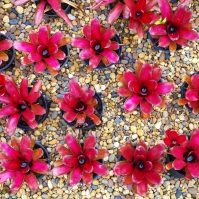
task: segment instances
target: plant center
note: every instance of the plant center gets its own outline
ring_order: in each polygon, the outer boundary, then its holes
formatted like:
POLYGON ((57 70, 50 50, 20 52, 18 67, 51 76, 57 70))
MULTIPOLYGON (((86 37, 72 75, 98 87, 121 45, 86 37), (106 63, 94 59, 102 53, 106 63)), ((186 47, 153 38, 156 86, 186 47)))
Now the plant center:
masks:
POLYGON ((142 161, 138 162, 138 165, 137 165, 139 169, 143 169, 144 167, 144 165, 142 161))
POLYGON ((22 168, 26 168, 28 165, 29 164, 25 161, 21 161, 20 166, 22 168))
POLYGON ((141 89, 141 94, 142 96, 146 96, 148 94, 148 90, 144 85, 141 89))
POLYGON ((46 58, 50 57, 50 55, 48 49, 44 49, 42 52, 42 56, 46 58))
POLYGON ((172 142, 173 145, 176 145, 177 143, 176 139, 175 141, 174 139, 172 142))
POLYGON ((82 103, 81 99, 76 105, 75 110, 76 112, 80 112, 84 111, 87 107, 83 101, 82 103))
POLYGON ((142 16, 142 12, 141 11, 137 11, 135 14, 136 17, 138 17, 142 16))
POLYGON ((27 105, 25 104, 19 104, 18 106, 18 110, 21 111, 25 111, 27 107, 27 105))
POLYGON ((177 29, 176 28, 176 27, 172 25, 168 25, 167 28, 167 32, 170 34, 175 33, 177 29))
POLYGON ((80 155, 78 158, 78 163, 81 165, 85 164, 86 160, 86 157, 84 155, 80 155))
POLYGON ((184 155, 184 158, 185 162, 194 162, 196 158, 194 152, 192 151, 189 152, 184 155))
POLYGON ((94 49, 97 53, 101 53, 102 51, 101 45, 97 43, 94 47, 94 49))

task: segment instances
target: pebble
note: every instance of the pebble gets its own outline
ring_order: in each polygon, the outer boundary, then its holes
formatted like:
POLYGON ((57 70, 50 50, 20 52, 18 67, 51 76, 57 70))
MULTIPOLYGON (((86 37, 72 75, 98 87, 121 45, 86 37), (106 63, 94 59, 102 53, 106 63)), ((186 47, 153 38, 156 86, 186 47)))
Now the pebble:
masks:
POLYGON ((48 182, 48 188, 51 189, 53 188, 53 185, 51 181, 49 179, 48 182))
POLYGON ((19 14, 23 14, 24 10, 23 7, 19 6, 18 7, 17 5, 16 10, 18 13, 19 14))

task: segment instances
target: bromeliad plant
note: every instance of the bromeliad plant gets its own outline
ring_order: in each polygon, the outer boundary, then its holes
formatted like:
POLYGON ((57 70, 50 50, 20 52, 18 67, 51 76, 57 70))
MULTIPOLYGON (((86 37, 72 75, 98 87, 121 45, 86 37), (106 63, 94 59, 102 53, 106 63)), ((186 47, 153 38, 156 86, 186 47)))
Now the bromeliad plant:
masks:
POLYGON ((112 24, 114 22, 119 18, 122 13, 124 19, 128 19, 130 15, 130 11, 127 5, 126 5, 125 1, 115 0, 95 0, 95 2, 93 6, 93 9, 98 9, 103 6, 113 6, 111 5, 115 4, 111 11, 110 12, 108 18, 108 23, 112 24))
POLYGON ((7 180, 11 180, 12 182, 10 189, 12 193, 15 193, 20 189, 24 182, 28 185, 30 189, 34 191, 38 189, 38 184, 37 175, 40 174, 46 174, 49 170, 49 165, 47 164, 45 159, 42 159, 43 154, 43 150, 40 148, 35 149, 35 141, 29 137, 28 136, 24 136, 20 139, 22 140, 15 138, 12 138, 10 145, 4 142, 0 142, 0 166, 1 170, 0 175, 0 183, 6 183, 7 180))
MULTIPOLYGON (((4 35, 5 39, 0 39, 0 69, 1 67, 3 64, 3 63, 8 61, 9 59, 8 53, 7 52, 13 45, 13 44, 12 40, 6 39, 6 38, 4 35)), ((1 33, 0 36, 1 38, 1 33)))
MULTIPOLYGON (((49 7, 60 17, 71 27, 73 26, 68 16, 62 8, 61 5, 61 3, 65 3, 71 5, 73 7, 77 7, 77 5, 68 0, 37 0, 38 4, 36 9, 35 22, 36 25, 40 24, 43 18, 46 7, 49 7)), ((13 3, 17 6, 21 5, 31 0, 12 0, 13 3)))
POLYGON ((53 168, 52 173, 54 176, 58 176, 66 174, 70 174, 69 177, 69 185, 72 186, 77 184, 81 181, 82 181, 86 184, 90 184, 92 183, 94 174, 101 175, 103 176, 108 174, 108 169, 101 163, 104 157, 107 156, 107 151, 104 149, 97 149, 95 146, 96 142, 96 138, 92 135, 88 136, 85 140, 84 143, 78 143, 78 142, 75 137, 74 138, 71 134, 67 134, 65 140, 66 143, 68 147, 62 146, 64 145, 59 145, 57 146, 57 150, 60 155, 62 159, 55 162, 55 168, 53 168))
POLYGON ((93 69, 97 68, 101 62, 105 65, 107 66, 111 64, 117 63, 119 61, 119 57, 117 53, 116 52, 120 47, 118 42, 117 41, 113 41, 113 39, 116 34, 115 30, 111 28, 107 28, 103 27, 97 19, 93 19, 91 23, 91 25, 85 25, 83 29, 84 37, 77 37, 72 39, 72 44, 73 46, 81 49, 79 56, 82 60, 89 60, 89 66, 92 70, 93 69))
POLYGON ((189 140, 184 138, 184 142, 179 143, 170 148, 168 153, 172 156, 172 161, 167 164, 167 169, 169 170, 173 169, 184 174, 187 179, 198 178, 199 176, 199 129, 193 131, 189 140))
POLYGON ((6 75, 2 73, 0 73, 0 96, 2 96, 6 95, 6 90, 5 85, 7 81, 13 81, 12 78, 11 78, 6 75))
POLYGON ((114 168, 114 173, 119 176, 123 176, 124 184, 127 185, 131 185, 133 189, 138 194, 142 196, 144 196, 147 192, 149 186, 156 186, 160 184, 161 182, 161 177, 160 175, 164 170, 163 164, 161 163, 161 159, 163 155, 164 151, 164 145, 160 144, 158 144, 150 148, 148 147, 147 146, 145 142, 141 141, 135 148, 131 143, 127 143, 122 146, 119 150, 119 154, 121 155, 121 161, 117 162, 114 168))
POLYGON ((169 129, 164 133, 166 134, 164 140, 165 145, 170 148, 175 146, 179 146, 180 145, 187 141, 187 137, 186 135, 182 135, 177 132, 177 131, 170 129, 169 129))
POLYGON ((186 83, 182 86, 182 100, 181 98, 178 102, 179 105, 186 105, 191 109, 194 114, 198 114, 199 112, 199 74, 194 74, 190 77, 191 76, 187 76, 184 78, 186 83))
POLYGON ((124 0, 130 11, 129 28, 136 31, 140 39, 141 37, 141 40, 144 36, 144 31, 146 26, 150 26, 152 24, 160 18, 159 14, 154 12, 154 7, 157 3, 157 0, 140 0, 136 1, 132 0, 124 0))
POLYGON ((68 55, 67 52, 63 52, 62 47, 66 46, 70 41, 70 39, 68 38, 63 37, 63 35, 60 31, 53 34, 51 32, 50 26, 48 25, 46 26, 42 26, 40 27, 38 32, 32 30, 29 34, 29 40, 28 42, 24 41, 15 41, 14 44, 15 49, 19 50, 20 51, 28 53, 28 54, 21 59, 21 64, 25 66, 25 65, 34 64, 34 69, 36 73, 42 73, 46 68, 50 71, 52 75, 57 75, 59 69, 60 69, 61 65, 61 61, 66 60, 68 55))
POLYGON ((97 111, 98 102, 95 96, 96 95, 94 90, 87 88, 86 86, 82 87, 79 84, 75 79, 71 79, 68 86, 69 88, 69 92, 65 93, 64 97, 60 99, 57 100, 58 103, 60 108, 63 112, 63 117, 68 123, 75 122, 75 125, 78 126, 84 125, 87 121, 87 117, 88 118, 93 121, 94 125, 98 125, 102 122, 97 111))
POLYGON ((40 98, 41 94, 40 89, 41 85, 41 81, 36 82, 30 90, 28 87, 28 80, 29 79, 25 78, 21 80, 20 88, 18 88, 15 82, 10 80, 8 80, 5 84, 6 95, 2 96, 0 96, 0 103, 2 103, 3 104, 0 110, 0 118, 1 118, 7 117, 6 132, 10 135, 14 134, 15 131, 18 124, 23 121, 31 128, 34 129, 38 126, 38 123, 36 119, 36 116, 40 116, 45 114, 46 113, 46 109, 39 104, 38 99, 40 98))
POLYGON ((161 12, 162 17, 162 21, 156 22, 159 24, 154 25, 149 29, 149 33, 150 33, 152 37, 159 40, 159 46, 165 48, 169 48, 170 52, 171 50, 175 51, 176 50, 178 46, 185 46, 187 45, 189 40, 195 40, 199 39, 199 34, 195 31, 192 29, 192 25, 190 21, 191 20, 192 12, 187 9, 185 5, 185 3, 179 5, 175 11, 172 11, 172 10, 169 4, 168 0, 158 0, 159 5, 161 12))
POLYGON ((141 112, 142 113, 144 117, 147 117, 151 114, 152 110, 152 106, 158 106, 163 107, 161 106, 165 105, 165 101, 162 97, 162 95, 172 92, 174 90, 174 86, 172 83, 166 82, 162 82, 161 79, 162 72, 160 68, 156 65, 152 65, 147 63, 143 63, 137 62, 136 65, 135 73, 131 71, 127 71, 123 73, 124 74, 119 76, 119 81, 121 81, 122 85, 123 86, 119 88, 118 93, 121 97, 126 97, 127 99, 124 104, 124 107, 125 111, 130 112, 134 111, 137 107, 139 104, 141 112))

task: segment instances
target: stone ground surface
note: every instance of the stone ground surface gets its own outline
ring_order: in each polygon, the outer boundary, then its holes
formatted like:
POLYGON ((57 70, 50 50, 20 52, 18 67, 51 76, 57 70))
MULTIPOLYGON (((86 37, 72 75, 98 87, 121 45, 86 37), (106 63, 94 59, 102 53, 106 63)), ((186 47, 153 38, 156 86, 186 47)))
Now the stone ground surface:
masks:
MULTIPOLYGON (((9 195, 1 184, 0 187, 0 198, 19 198, 26 199, 30 198, 39 199, 49 199, 53 198, 60 199, 64 198, 79 199, 87 198, 122 199, 142 198, 132 193, 129 189, 122 185, 121 179, 115 176, 111 169, 115 164, 118 147, 128 139, 136 141, 143 139, 150 145, 161 142, 165 130, 169 128, 173 128, 181 132, 189 134, 191 130, 199 127, 199 123, 198 116, 189 113, 185 107, 181 107, 177 105, 177 100, 180 96, 179 92, 183 76, 199 70, 199 43, 193 42, 187 47, 171 55, 170 59, 166 60, 164 54, 153 50, 150 42, 144 39, 140 42, 137 37, 133 32, 129 32, 126 22, 120 20, 114 24, 119 34, 124 45, 120 63, 106 70, 98 70, 88 73, 86 67, 78 57, 78 52, 76 48, 72 48, 70 52, 70 59, 69 64, 62 68, 58 76, 54 78, 47 74, 34 75, 32 66, 22 68, 17 60, 16 65, 12 72, 7 71, 6 73, 14 76, 15 80, 20 81, 22 77, 28 76, 30 81, 37 79, 42 79, 43 83, 42 90, 53 99, 66 91, 69 78, 74 76, 78 77, 81 83, 86 83, 93 86, 97 92, 101 93, 104 104, 103 124, 92 133, 96 135, 98 142, 98 146, 109 149, 109 157, 105 161, 110 170, 109 175, 95 180, 91 186, 85 186, 79 185, 71 188, 67 186, 67 176, 56 178, 49 175, 40 180, 39 190, 35 193, 31 192, 28 187, 24 185, 16 195, 9 195), (122 107, 123 101, 116 93, 118 86, 116 76, 127 69, 133 69, 133 63, 138 59, 145 61, 154 62, 160 65, 164 72, 162 77, 166 80, 175 82, 175 90, 172 94, 168 96, 169 105, 163 110, 156 108, 153 112, 150 119, 146 120, 141 120, 139 112, 135 111, 131 114, 126 114, 122 107)), ((10 32, 17 39, 26 39, 30 30, 39 28, 33 25, 33 16, 35 12, 35 5, 33 1, 26 4, 22 7, 13 7, 9 0, 0 0, 0 29, 10 32)), ((65 125, 60 116, 60 111, 56 103, 52 102, 48 119, 34 131, 28 133, 35 137, 47 146, 52 161, 59 158, 55 148, 57 143, 63 143, 63 139, 67 131, 77 135, 77 132, 65 125)), ((188 181, 184 179, 178 180, 174 179, 167 174, 163 174, 163 184, 158 187, 149 189, 146 199, 152 199, 199 198, 199 181, 195 179, 188 181)), ((47 19, 46 17, 41 24, 50 23, 53 31, 61 30, 66 36, 82 35, 81 30, 82 26, 90 21, 94 17, 98 17, 106 25, 107 13, 105 9, 97 12, 89 9, 92 2, 89 0, 80 1, 76 0, 84 12, 77 10, 72 10, 70 17, 73 21, 74 28, 71 31, 61 18, 47 19)), ((194 28, 199 27, 199 0, 194 0, 191 6, 193 13, 194 28)), ((10 139, 4 132, 5 120, 0 120, 0 139, 4 141, 10 139)), ((16 136, 20 137, 23 133, 23 130, 17 129, 16 136)), ((21 56, 17 54, 18 59, 21 56)))

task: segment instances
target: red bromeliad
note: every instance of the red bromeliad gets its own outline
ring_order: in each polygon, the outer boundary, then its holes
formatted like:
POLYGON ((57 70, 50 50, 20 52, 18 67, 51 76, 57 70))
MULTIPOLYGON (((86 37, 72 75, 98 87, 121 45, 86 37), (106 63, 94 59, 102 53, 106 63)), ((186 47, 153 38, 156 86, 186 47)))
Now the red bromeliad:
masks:
POLYGON ((164 133, 166 133, 166 137, 164 139, 165 146, 166 144, 168 147, 172 147, 180 145, 187 141, 187 136, 185 135, 180 135, 177 131, 169 129, 164 133))
POLYGON ((155 65, 151 65, 147 63, 141 64, 143 63, 137 63, 135 73, 131 71, 127 71, 122 75, 119 78, 123 85, 118 91, 119 95, 123 97, 128 97, 124 104, 124 108, 127 112, 131 112, 135 110, 138 105, 140 105, 141 112, 146 116, 151 114, 152 108, 152 106, 160 106, 164 104, 164 99, 162 99, 161 95, 172 92, 174 88, 173 84, 168 82, 162 82, 160 81, 162 72, 160 68, 159 67, 155 65))
POLYGON ((83 125, 85 122, 87 117, 91 119, 98 126, 101 122, 100 118, 96 115, 96 108, 98 104, 96 98, 94 97, 95 93, 94 90, 88 88, 84 86, 83 89, 75 79, 71 79, 69 83, 69 92, 65 93, 64 97, 62 99, 58 99, 58 103, 61 110, 65 112, 63 116, 66 121, 70 123, 74 121, 76 121, 77 126, 78 125, 83 125))
POLYGON ((1 73, 0 74, 0 96, 4 96, 6 93, 5 85, 7 80, 8 78, 10 78, 5 75, 1 73))
POLYGON ((119 57, 115 51, 119 49, 119 43, 115 41, 111 41, 111 40, 115 35, 116 34, 114 29, 108 28, 104 28, 97 19, 93 19, 91 23, 91 25, 85 25, 83 29, 84 37, 83 38, 79 37, 72 39, 72 45, 75 47, 82 49, 79 55, 81 59, 85 60, 89 60, 89 66, 94 69, 95 68, 99 65, 101 61, 106 65, 113 64, 111 63, 116 63, 119 61, 119 57))
POLYGON ((169 4, 168 0, 158 0, 162 16, 162 22, 159 23, 161 24, 154 25, 149 29, 149 33, 155 38, 159 39, 159 46, 165 48, 169 47, 170 50, 175 50, 177 49, 177 45, 182 46, 188 45, 187 44, 190 39, 191 40, 196 40, 199 38, 199 34, 195 31, 192 29, 192 25, 190 21, 192 15, 191 11, 188 10, 185 5, 179 5, 175 11, 172 11, 172 10, 169 4))
POLYGON ((63 45, 64 46, 69 43, 69 39, 63 37, 63 35, 60 31, 53 34, 51 34, 50 26, 41 26, 38 32, 32 30, 29 34, 29 40, 28 42, 22 41, 16 41, 14 42, 14 46, 17 50, 22 51, 27 53, 29 54, 24 57, 23 57, 21 61, 22 65, 26 65, 34 63, 35 64, 34 71, 38 73, 42 73, 46 68, 54 75, 56 75, 58 70, 60 69, 60 65, 59 61, 63 60, 66 58, 66 54, 60 49, 63 45))
POLYGON ((170 150, 170 154, 175 158, 173 162, 172 163, 171 168, 175 169, 176 170, 184 170, 186 174, 186 178, 190 179, 195 177, 199 177, 199 129, 195 130, 194 130, 190 138, 190 140, 188 140, 184 143, 179 146, 175 146, 170 150))
POLYGON ((194 114, 198 114, 199 112, 199 74, 195 74, 190 77, 191 76, 187 76, 186 75, 185 80, 188 85, 187 90, 186 88, 185 98, 183 98, 178 101, 179 105, 183 105, 187 104, 192 110, 192 111, 194 114))
MULTIPOLYGON (((43 18, 46 7, 48 6, 53 10, 54 10, 56 14, 64 20, 68 25, 72 27, 72 24, 70 20, 65 12, 61 7, 61 0, 40 0, 37 2, 39 2, 37 6, 35 18, 35 23, 36 25, 40 24, 43 18)), ((17 6, 21 5, 31 0, 12 0, 13 3, 17 6)), ((68 3, 70 3, 69 0, 68 3)))
POLYGON ((7 81, 5 85, 6 92, 6 96, 0 96, 0 101, 3 105, 1 109, 0 110, 0 118, 7 117, 8 117, 7 123, 6 126, 6 130, 9 135, 11 135, 14 133, 19 121, 20 120, 25 121, 25 122, 29 127, 33 129, 37 127, 38 125, 36 118, 37 115, 42 115, 46 113, 46 111, 37 101, 41 95, 40 89, 41 85, 41 81, 36 82, 29 92, 28 85, 28 79, 24 78, 21 83, 20 88, 18 88, 14 81, 7 81))
POLYGON ((107 157, 107 151, 103 149, 96 149, 95 147, 96 141, 95 136, 91 135, 87 137, 82 145, 78 143, 78 142, 71 134, 67 134, 67 135, 65 139, 68 148, 62 145, 57 145, 57 150, 62 157, 62 160, 59 160, 55 162, 55 166, 56 166, 52 171, 53 175, 57 176, 66 174, 70 173, 69 178, 69 183, 71 186, 75 185, 81 181, 82 179, 85 184, 91 184, 91 183, 93 179, 93 175, 94 173, 100 175, 107 175, 108 173, 108 169, 98 160, 102 160, 106 155, 107 157))
POLYGON ((119 18, 122 13, 123 17, 123 18, 128 19, 130 15, 130 11, 128 7, 125 3, 125 1, 117 0, 95 0, 95 4, 93 5, 93 9, 97 9, 102 6, 106 6, 115 4, 114 8, 110 11, 108 18, 108 23, 112 24, 114 22, 119 18))
POLYGON ((41 148, 35 149, 34 148, 35 143, 33 139, 32 141, 28 136, 23 136, 20 140, 16 138, 12 138, 11 143, 10 145, 4 142, 0 142, 0 166, 2 169, 0 173, 0 183, 4 183, 8 180, 12 180, 11 191, 13 192, 17 192, 21 187, 24 181, 25 182, 26 182, 30 189, 33 190, 37 190, 38 188, 38 182, 36 176, 36 174, 45 174, 48 172, 49 168, 48 164, 47 164, 45 159, 41 159, 43 155, 43 151, 41 148))
POLYGON ((133 0, 124 0, 124 1, 130 10, 130 17, 129 28, 136 31, 139 37, 142 38, 143 38, 144 34, 144 27, 152 24, 160 18, 159 14, 155 13, 153 10, 153 8, 157 2, 157 0, 139 0, 136 2, 133 0))
POLYGON ((0 66, 1 66, 3 62, 7 62, 9 59, 9 58, 6 52, 8 50, 12 47, 13 43, 12 41, 7 39, 2 39, 4 40, 0 40, 0 66))
POLYGON ((160 172, 161 174, 164 170, 163 164, 161 163, 160 159, 163 155, 164 151, 164 146, 161 144, 156 145, 150 148, 148 148, 145 142, 140 142, 135 148, 131 143, 127 143, 120 148, 119 152, 123 159, 123 160, 115 164, 114 170, 115 174, 119 176, 123 176, 125 185, 132 185, 136 192, 137 193, 142 196, 146 194, 149 185, 154 186, 154 185, 158 185, 161 183, 161 179, 160 172))

